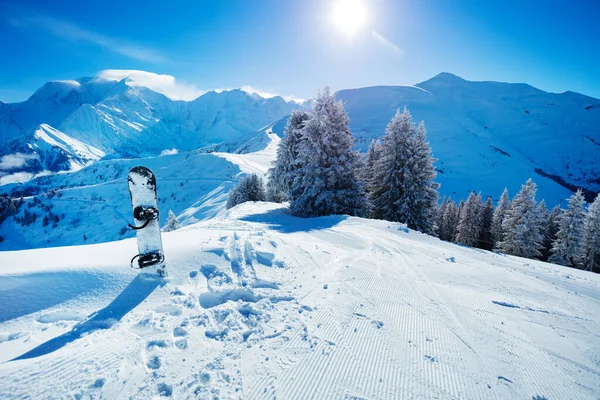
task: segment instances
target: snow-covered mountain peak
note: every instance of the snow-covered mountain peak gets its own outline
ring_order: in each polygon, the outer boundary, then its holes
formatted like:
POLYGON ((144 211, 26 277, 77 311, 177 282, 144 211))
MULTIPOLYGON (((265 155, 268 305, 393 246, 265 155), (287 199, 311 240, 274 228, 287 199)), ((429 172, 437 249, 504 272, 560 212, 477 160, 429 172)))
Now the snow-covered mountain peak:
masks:
POLYGON ((424 82, 430 82, 432 83, 454 85, 458 83, 463 83, 468 81, 454 74, 447 72, 442 72, 437 75, 433 77, 426 81, 424 82))
POLYGON ((111 69, 102 71, 98 74, 95 80, 100 81, 125 81, 128 86, 135 87, 141 86, 162 94, 173 100, 183 100, 190 101, 195 99, 204 93, 193 85, 179 82, 171 75, 158 74, 151 72, 136 70, 123 70, 111 69))

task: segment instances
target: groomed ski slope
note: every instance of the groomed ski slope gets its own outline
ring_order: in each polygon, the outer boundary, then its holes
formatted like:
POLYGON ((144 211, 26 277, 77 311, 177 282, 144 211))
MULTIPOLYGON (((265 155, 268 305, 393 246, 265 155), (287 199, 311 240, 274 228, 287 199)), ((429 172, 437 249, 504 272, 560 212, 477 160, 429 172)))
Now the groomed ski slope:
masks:
POLYGON ((283 206, 265 203, 246 203, 214 218, 162 235, 170 277, 165 281, 144 277, 128 267, 128 259, 137 252, 134 239, 102 244, 0 253, 0 398, 127 398, 278 399, 597 399, 600 395, 600 276, 582 271, 458 246, 406 229, 400 224, 339 216, 308 219, 290 217, 283 206))

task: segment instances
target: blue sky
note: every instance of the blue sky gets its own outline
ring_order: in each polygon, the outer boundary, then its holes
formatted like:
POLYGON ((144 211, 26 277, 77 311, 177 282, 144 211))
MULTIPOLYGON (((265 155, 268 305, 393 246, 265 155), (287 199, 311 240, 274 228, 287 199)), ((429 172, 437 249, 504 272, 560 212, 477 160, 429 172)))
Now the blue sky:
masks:
POLYGON ((24 100, 46 81, 92 76, 105 69, 137 69, 175 76, 179 84, 192 92, 249 85, 259 91, 303 98, 310 98, 325 84, 334 90, 373 85, 413 84, 426 80, 444 70, 470 80, 490 80, 529 83, 544 90, 556 92, 571 90, 600 98, 600 37, 597 26, 600 15, 600 1, 506 0, 501 2, 453 0, 363 0, 369 13, 365 28, 350 38, 334 26, 331 13, 332 0, 299 0, 145 1, 30 1, 0 2, 0 100, 7 102, 24 100))

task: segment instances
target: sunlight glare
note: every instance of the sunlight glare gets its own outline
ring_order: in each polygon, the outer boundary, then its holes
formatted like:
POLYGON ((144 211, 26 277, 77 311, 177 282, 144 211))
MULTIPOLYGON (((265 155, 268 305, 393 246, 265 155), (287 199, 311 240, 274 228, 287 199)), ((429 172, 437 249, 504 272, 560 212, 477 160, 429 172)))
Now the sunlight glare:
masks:
POLYGON ((332 10, 332 18, 334 26, 344 34, 349 37, 352 37, 362 30, 366 24, 367 18, 367 9, 363 0, 337 0, 334 4, 332 10))

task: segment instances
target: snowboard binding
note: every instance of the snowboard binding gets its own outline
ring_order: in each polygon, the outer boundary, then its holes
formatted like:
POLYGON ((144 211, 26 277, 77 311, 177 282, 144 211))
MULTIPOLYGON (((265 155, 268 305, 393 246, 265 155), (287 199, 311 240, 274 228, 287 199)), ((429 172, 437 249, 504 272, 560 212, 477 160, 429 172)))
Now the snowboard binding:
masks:
POLYGON ((141 269, 164 262, 164 254, 159 251, 150 252, 145 254, 139 254, 133 257, 130 263, 131 267, 137 269, 141 269), (137 266, 138 267, 134 266, 134 262, 137 258, 137 266))
POLYGON ((135 230, 139 230, 145 228, 152 220, 157 220, 159 216, 159 212, 157 208, 151 207, 137 206, 133 212, 135 219, 139 221, 144 221, 144 223, 139 227, 129 224, 129 227, 135 230))

